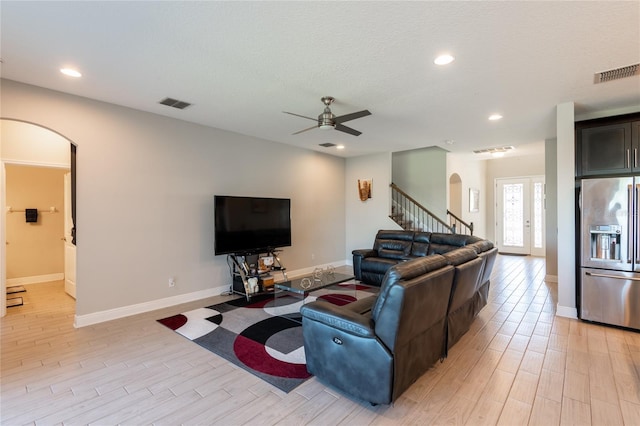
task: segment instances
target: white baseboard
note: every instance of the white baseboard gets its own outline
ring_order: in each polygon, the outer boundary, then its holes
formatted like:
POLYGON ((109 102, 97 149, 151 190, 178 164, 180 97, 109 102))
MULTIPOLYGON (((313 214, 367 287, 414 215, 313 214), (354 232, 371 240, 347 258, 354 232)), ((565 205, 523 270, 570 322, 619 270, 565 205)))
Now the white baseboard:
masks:
POLYGON ((14 278, 8 279, 5 281, 7 286, 25 285, 41 283, 46 282, 64 280, 64 273, 53 273, 55 274, 50 274, 34 276, 14 278))
POLYGON ((107 310, 84 315, 75 315, 74 320, 74 327, 79 328, 103 322, 122 318, 168 307, 219 295, 229 290, 228 284, 226 285, 205 290, 179 295, 157 300, 107 310))
POLYGON ((544 280, 548 282, 558 283, 558 276, 556 275, 546 275, 544 280))
POLYGON ((577 307, 562 306, 558 304, 556 308, 556 314, 557 316, 569 318, 576 319, 578 318, 577 313, 577 307))
MULTIPOLYGON (((74 327, 78 328, 113 320, 181 304, 219 295, 228 291, 230 286, 226 285, 209 289, 147 302, 112 309, 83 315, 75 315, 74 320, 74 327)), ((325 268, 330 265, 335 267, 344 266, 348 264, 345 260, 315 266, 313 267, 296 270, 287 271, 288 278, 290 278, 312 273, 316 267, 325 268)), ((284 279, 279 272, 273 272, 274 278, 279 281, 284 279)))

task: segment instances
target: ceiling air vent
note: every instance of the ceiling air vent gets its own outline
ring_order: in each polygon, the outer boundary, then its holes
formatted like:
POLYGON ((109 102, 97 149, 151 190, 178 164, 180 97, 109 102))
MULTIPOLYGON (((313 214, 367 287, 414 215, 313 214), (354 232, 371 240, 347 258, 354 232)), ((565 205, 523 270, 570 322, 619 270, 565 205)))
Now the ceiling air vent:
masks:
POLYGON ((504 153, 514 149, 514 147, 512 146, 503 146, 505 147, 500 147, 484 149, 476 150, 472 151, 476 154, 491 153, 489 154, 498 153, 504 153))
POLYGON ((326 148, 337 146, 335 145, 337 144, 332 143, 323 143, 318 145, 326 148))
POLYGON ((191 103, 186 102, 167 97, 158 103, 168 106, 179 109, 184 109, 192 105, 191 104, 191 103))
POLYGON ((597 73, 595 73, 594 78, 594 84, 597 84, 619 79, 633 76, 640 75, 640 64, 635 64, 623 67, 615 69, 597 73))

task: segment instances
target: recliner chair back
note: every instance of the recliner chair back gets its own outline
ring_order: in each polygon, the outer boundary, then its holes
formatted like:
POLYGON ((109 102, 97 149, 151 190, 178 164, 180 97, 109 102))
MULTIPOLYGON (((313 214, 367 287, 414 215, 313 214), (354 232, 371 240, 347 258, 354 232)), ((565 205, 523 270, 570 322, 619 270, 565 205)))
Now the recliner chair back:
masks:
POLYGON ((442 255, 449 263, 455 267, 455 276, 453 282, 451 297, 449 302, 447 332, 447 345, 445 351, 453 346, 468 330, 476 315, 476 308, 477 290, 482 271, 484 260, 477 255, 476 251, 471 248, 462 248, 442 255))
POLYGON ((407 258, 410 253, 413 239, 413 232, 401 231, 394 231, 380 230, 377 235, 375 240, 373 249, 377 252, 379 257, 402 260, 407 258))
POLYGON ((372 319, 376 336, 388 349, 393 354, 395 369, 393 380, 392 400, 396 398, 436 362, 442 356, 442 346, 445 336, 447 306, 455 269, 441 256, 432 256, 419 258, 399 264, 391 268, 386 274, 377 299, 372 309, 372 319))

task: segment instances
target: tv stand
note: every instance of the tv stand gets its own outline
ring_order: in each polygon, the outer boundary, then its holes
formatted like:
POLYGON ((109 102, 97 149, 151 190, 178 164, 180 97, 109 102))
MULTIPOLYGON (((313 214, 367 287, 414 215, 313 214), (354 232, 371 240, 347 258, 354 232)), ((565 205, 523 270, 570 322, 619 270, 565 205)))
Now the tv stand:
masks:
POLYGON ((282 264, 277 254, 280 250, 267 250, 259 253, 233 253, 227 255, 227 262, 229 266, 232 280, 232 284, 231 289, 234 294, 239 294, 245 296, 248 302, 253 297, 268 294, 273 294, 274 286, 269 287, 272 290, 266 290, 260 283, 262 279, 269 276, 274 272, 281 272, 285 281, 287 280, 286 269, 282 264), (273 258, 273 263, 264 269, 260 269, 260 258, 273 258), (258 291, 252 293, 249 278, 257 278, 259 285, 258 291))

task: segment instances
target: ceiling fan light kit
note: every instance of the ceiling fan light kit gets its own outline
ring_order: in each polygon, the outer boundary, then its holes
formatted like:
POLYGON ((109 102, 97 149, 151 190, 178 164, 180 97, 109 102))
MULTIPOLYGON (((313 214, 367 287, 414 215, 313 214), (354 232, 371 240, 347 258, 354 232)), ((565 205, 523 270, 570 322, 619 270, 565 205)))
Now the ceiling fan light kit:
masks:
POLYGON ((304 129, 292 134, 295 135, 315 128, 319 128, 323 130, 329 130, 333 129, 347 133, 358 137, 362 132, 346 126, 341 123, 370 115, 372 114, 367 110, 364 110, 340 116, 335 116, 331 111, 330 106, 336 99, 330 96, 329 96, 325 96, 321 98, 321 100, 325 106, 324 112, 320 114, 317 119, 289 112, 283 111, 284 113, 315 121, 317 121, 317 125, 309 128, 304 129))

